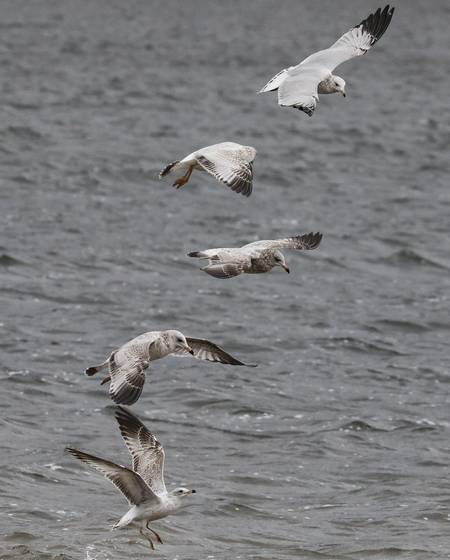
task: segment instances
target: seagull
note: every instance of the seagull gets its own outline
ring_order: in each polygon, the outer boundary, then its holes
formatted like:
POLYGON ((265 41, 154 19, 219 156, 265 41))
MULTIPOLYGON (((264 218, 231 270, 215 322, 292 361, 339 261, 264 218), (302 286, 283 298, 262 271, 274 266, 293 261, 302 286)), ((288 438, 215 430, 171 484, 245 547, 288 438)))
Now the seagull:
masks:
POLYGON ((223 142, 202 148, 181 159, 168 164, 159 174, 160 179, 173 171, 185 171, 184 175, 174 181, 173 187, 179 188, 187 183, 194 169, 206 172, 210 174, 220 181, 224 183, 234 191, 248 197, 252 191, 253 170, 252 165, 256 155, 256 151, 253 147, 245 146, 232 142, 223 142))
POLYGON ((112 352, 108 359, 99 365, 92 366, 86 369, 86 375, 91 376, 104 369, 109 369, 109 375, 102 380, 101 385, 110 382, 109 393, 112 400, 117 404, 133 405, 141 395, 145 379, 145 371, 149 366, 151 362, 169 355, 182 356, 191 355, 197 359, 238 366, 244 366, 255 367, 254 364, 246 364, 238 360, 215 344, 207 340, 188 337, 176 330, 167 330, 165 331, 151 331, 140 335, 129 341, 116 350, 112 352))
POLYGON ((384 9, 378 8, 375 13, 371 14, 359 24, 340 37, 330 48, 316 52, 305 59, 300 64, 284 69, 273 77, 258 93, 263 93, 278 90, 278 105, 296 108, 312 116, 319 100, 318 94, 340 93, 346 97, 345 82, 341 77, 332 74, 333 70, 342 63, 354 57, 365 54, 381 37, 388 27, 393 16, 394 8, 387 5, 384 9))
POLYGON ((119 529, 129 525, 139 527, 140 534, 149 541, 150 547, 154 550, 154 544, 150 534, 143 531, 147 529, 161 545, 162 540, 158 533, 149 527, 150 522, 175 513, 184 505, 184 499, 188 496, 197 492, 193 489, 179 487, 168 493, 164 480, 164 463, 165 453, 161 444, 139 419, 121 407, 117 407, 116 416, 123 439, 132 457, 132 469, 128 468, 67 446, 66 451, 101 473, 116 486, 128 501, 131 508, 112 528, 119 529))
POLYGON ((210 260, 209 264, 201 270, 217 278, 229 278, 240 275, 242 273, 256 274, 268 272, 275 266, 279 266, 289 273, 290 271, 286 263, 284 255, 279 249, 284 248, 288 249, 305 250, 315 249, 321 243, 322 233, 312 233, 282 239, 270 240, 262 240, 251 243, 239 248, 219 248, 202 251, 191 252, 187 256, 210 260))

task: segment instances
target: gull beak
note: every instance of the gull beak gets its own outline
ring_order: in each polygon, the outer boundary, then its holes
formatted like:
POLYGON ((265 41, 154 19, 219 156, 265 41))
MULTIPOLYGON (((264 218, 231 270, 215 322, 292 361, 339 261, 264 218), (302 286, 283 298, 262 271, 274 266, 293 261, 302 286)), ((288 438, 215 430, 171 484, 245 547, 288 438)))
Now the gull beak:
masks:
POLYGON ((194 355, 194 350, 190 347, 188 346, 184 348, 186 349, 186 350, 189 354, 194 355))
POLYGON ((290 273, 290 270, 288 266, 283 264, 281 264, 281 267, 288 273, 290 273))
POLYGON ((342 90, 342 96, 345 97, 346 97, 346 91, 344 90, 342 90))

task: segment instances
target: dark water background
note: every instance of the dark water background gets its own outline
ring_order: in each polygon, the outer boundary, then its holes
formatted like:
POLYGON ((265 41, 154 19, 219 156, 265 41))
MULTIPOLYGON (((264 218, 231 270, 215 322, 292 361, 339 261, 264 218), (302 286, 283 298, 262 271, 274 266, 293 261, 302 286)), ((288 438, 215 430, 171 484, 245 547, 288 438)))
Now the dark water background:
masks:
POLYGON ((450 2, 400 0, 390 28, 370 54, 341 66, 338 73, 347 79, 348 97, 324 96, 314 118, 277 106, 275 97, 253 95, 275 72, 328 45, 380 4, 375 1, 195 1, 2 1, 0 37, 1 91, 0 130, 1 191, 0 283, 1 361, 0 519, 2 559, 97 559, 150 558, 147 545, 133 530, 111 533, 108 528, 126 511, 126 503, 112 486, 62 452, 67 443, 122 462, 129 461, 103 387, 82 375, 85 367, 104 358, 115 347, 145 330, 177 328, 192 336, 208 337, 243 359, 261 364, 257 369, 233 368, 171 358, 155 363, 141 400, 132 408, 160 438, 166 449, 167 485, 188 484, 199 491, 190 509, 154 524, 166 542, 153 557, 172 559, 438 559, 450 557, 450 338, 449 55, 450 2), (307 254, 286 254, 291 271, 219 281, 198 271, 198 264, 185 257, 187 251, 313 231, 325 233, 321 248, 307 254), (159 168, 197 148, 227 139, 257 147, 254 193, 248 200, 199 173, 180 192, 155 179, 159 168))

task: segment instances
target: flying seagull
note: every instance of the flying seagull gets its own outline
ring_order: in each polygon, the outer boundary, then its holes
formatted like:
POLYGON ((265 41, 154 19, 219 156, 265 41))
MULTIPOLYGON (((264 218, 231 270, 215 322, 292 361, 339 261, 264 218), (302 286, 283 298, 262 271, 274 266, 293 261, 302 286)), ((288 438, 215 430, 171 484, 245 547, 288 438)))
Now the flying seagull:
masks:
POLYGON ((278 90, 278 105, 296 108, 312 116, 319 100, 319 94, 340 93, 346 97, 345 82, 341 77, 332 74, 333 70, 342 63, 356 56, 365 54, 381 37, 388 27, 393 16, 394 8, 387 5, 383 10, 379 9, 338 39, 330 48, 316 52, 308 57, 299 64, 285 69, 274 76, 258 93, 263 93, 278 90))
POLYGON ((177 330, 168 330, 164 331, 152 331, 144 333, 129 341, 116 350, 112 352, 108 359, 99 365, 88 367, 85 372, 87 376, 91 376, 104 369, 109 369, 109 375, 102 380, 101 385, 110 382, 109 393, 112 400, 117 404, 132 405, 138 400, 141 394, 145 380, 145 372, 151 362, 169 355, 182 356, 191 355, 197 359, 238 366, 253 366, 253 364, 245 364, 234 357, 212 342, 202 339, 187 337, 177 330))
POLYGON ((187 183, 194 169, 206 172, 210 174, 220 181, 224 183, 234 191, 248 197, 252 191, 253 170, 252 165, 256 155, 256 151, 253 147, 245 146, 232 142, 223 142, 218 144, 213 145, 202 148, 192 153, 180 160, 175 161, 167 165, 159 174, 161 178, 175 171, 184 172, 184 174, 174 182, 173 186, 179 188, 187 183))
POLYGON ((255 274, 269 272, 274 266, 281 266, 286 272, 290 272, 281 249, 311 250, 317 248, 321 241, 322 233, 311 233, 282 239, 270 240, 262 240, 251 243, 239 248, 221 248, 192 252, 188 256, 209 260, 209 264, 201 270, 217 278, 230 278, 243 273, 255 274))
POLYGON ((161 444, 139 419, 125 409, 118 407, 116 416, 123 439, 132 457, 132 469, 128 468, 67 446, 66 451, 98 471, 114 484, 129 502, 130 509, 112 528, 117 529, 130 525, 139 528, 140 534, 147 539, 152 549, 155 549, 151 534, 155 537, 156 541, 162 544, 162 540, 156 532, 148 526, 150 522, 177 512, 184 504, 184 499, 197 491, 191 489, 180 487, 168 492, 164 480, 164 463, 165 453, 161 444), (145 534, 144 529, 148 529, 149 533, 145 534))

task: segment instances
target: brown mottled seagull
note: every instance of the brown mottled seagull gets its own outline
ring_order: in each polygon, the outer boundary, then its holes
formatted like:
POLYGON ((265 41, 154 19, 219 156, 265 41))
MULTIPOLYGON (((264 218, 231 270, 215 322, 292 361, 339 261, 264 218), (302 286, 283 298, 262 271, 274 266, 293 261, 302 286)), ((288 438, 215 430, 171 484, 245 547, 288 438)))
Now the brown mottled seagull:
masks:
POLYGON ((389 26, 395 9, 387 5, 382 11, 380 7, 360 23, 342 36, 330 48, 313 53, 299 64, 285 69, 274 76, 258 93, 263 93, 278 90, 278 102, 280 106, 293 107, 304 112, 309 116, 313 116, 320 94, 340 93, 346 97, 345 81, 332 73, 335 68, 351 58, 365 54, 381 37, 389 26))
POLYGON ((179 188, 187 183, 194 169, 209 173, 217 179, 227 185, 234 191, 248 197, 252 191, 253 172, 252 165, 256 155, 256 151, 253 147, 245 146, 232 142, 223 142, 199 149, 180 160, 175 161, 167 165, 159 174, 160 178, 164 177, 173 172, 185 172, 182 176, 175 180, 173 186, 179 188))
POLYGON ((118 407, 116 416, 123 439, 132 457, 132 469, 67 446, 66 451, 101 473, 118 488, 128 501, 131 507, 112 528, 119 529, 128 526, 139 528, 140 534, 149 541, 150 547, 154 549, 153 535, 157 542, 162 544, 162 540, 158 533, 149 527, 149 523, 175 513, 185 504, 185 498, 197 491, 180 486, 168 493, 164 480, 164 463, 165 455, 163 447, 153 434, 149 431, 139 419, 125 409, 118 407), (145 534, 144 529, 150 531, 145 534))
POLYGON ((129 341, 113 352, 106 361, 100 364, 86 369, 86 375, 91 376, 104 369, 109 369, 109 375, 102 380, 101 385, 110 382, 109 393, 112 400, 117 404, 133 405, 141 395, 145 379, 145 372, 151 362, 170 355, 181 357, 191 355, 197 359, 238 366, 247 366, 254 367, 254 364, 245 364, 226 352, 215 344, 207 340, 189 337, 176 330, 167 330, 165 331, 152 331, 144 333, 129 341))
POLYGON ((251 243, 239 248, 221 248, 192 252, 188 256, 209 260, 209 264, 201 270, 217 278, 230 278, 244 273, 255 274, 269 272, 274 266, 281 266, 286 272, 290 272, 283 254, 279 249, 283 248, 299 250, 308 250, 315 249, 321 243, 322 233, 309 233, 299 236, 273 240, 262 240, 251 243))

